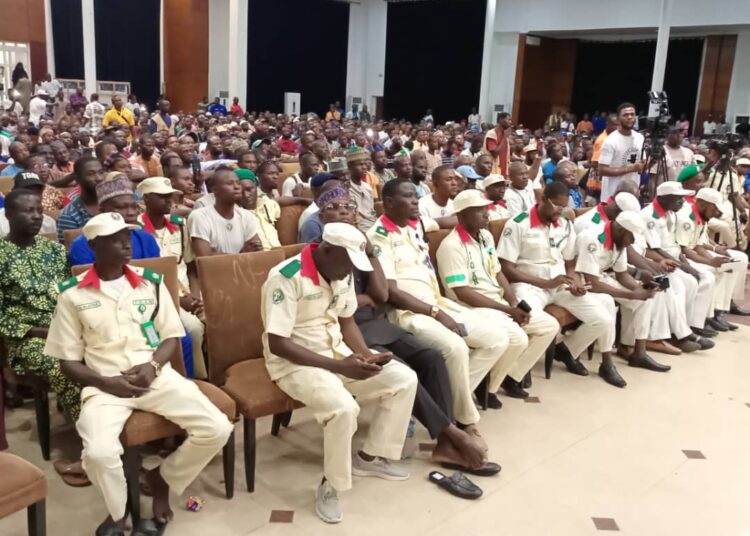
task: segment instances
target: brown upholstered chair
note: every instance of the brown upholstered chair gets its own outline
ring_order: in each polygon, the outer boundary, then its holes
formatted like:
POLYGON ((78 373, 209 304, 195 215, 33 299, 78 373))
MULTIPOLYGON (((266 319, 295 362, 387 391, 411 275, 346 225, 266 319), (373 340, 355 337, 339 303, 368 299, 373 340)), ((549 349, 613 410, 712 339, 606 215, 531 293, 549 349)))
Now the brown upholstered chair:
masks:
POLYGON ((71 229, 63 231, 63 237, 65 248, 69 253, 73 241, 82 234, 82 228, 80 229, 71 229))
POLYGON ((300 167, 299 162, 280 162, 281 171, 277 182, 277 189, 281 192, 284 180, 288 177, 300 171, 300 167))
POLYGON ((506 219, 500 219, 498 220, 494 220, 489 222, 489 230, 493 237, 493 241, 494 245, 497 245, 505 225, 508 220, 506 219))
MULTIPOLYGON (((183 430, 174 423, 159 415, 141 411, 134 411, 126 423, 120 436, 124 450, 123 461, 128 489, 128 501, 133 522, 140 520, 140 491, 138 478, 141 462, 139 454, 140 447, 146 443, 185 434, 183 430)), ((159 271, 164 275, 164 281, 176 306, 179 307, 179 287, 176 260, 173 256, 135 260, 129 264, 159 271)), ((201 392, 226 415, 231 422, 236 422, 237 408, 233 400, 217 387, 207 382, 194 380, 201 392)), ((223 450, 223 466, 226 497, 232 499, 234 491, 234 467, 235 463, 234 434, 233 432, 223 450)), ((180 345, 170 359, 171 367, 184 376, 185 370, 180 345)), ((88 269, 91 265, 73 266, 71 270, 75 276, 88 269)))
POLYGON ((57 234, 55 233, 40 233, 39 236, 41 236, 55 242, 57 242, 57 234))
POLYGON ((24 459, 9 453, 0 453, 0 505, 0 519, 25 508, 27 509, 27 515, 28 531, 30 536, 46 536, 46 508, 47 482, 42 471, 24 459))
POLYGON ((211 357, 209 364, 209 378, 212 383, 220 387, 234 399, 243 418, 245 473, 248 491, 254 491, 255 473, 256 419, 270 415, 275 415, 272 432, 277 433, 281 424, 287 426, 291 411, 302 406, 289 397, 272 382, 266 368, 262 344, 263 327, 260 308, 261 288, 271 268, 285 260, 284 251, 277 249, 268 251, 231 255, 199 257, 197 261, 205 310, 207 342, 208 352, 211 357))
POLYGON ((289 258, 294 256, 300 253, 301 251, 307 244, 301 243, 303 244, 295 244, 285 245, 278 248, 274 248, 274 250, 279 250, 284 252, 284 258, 289 258))
POLYGON ((285 246, 298 243, 298 232, 300 216, 306 207, 301 205, 282 206, 280 216, 276 223, 280 243, 285 246))
POLYGON ((574 209, 574 213, 575 217, 577 217, 587 212, 593 208, 595 207, 582 207, 584 208, 580 208, 574 209))
POLYGON ((4 196, 8 194, 12 190, 13 186, 13 177, 0 177, 0 193, 4 196))

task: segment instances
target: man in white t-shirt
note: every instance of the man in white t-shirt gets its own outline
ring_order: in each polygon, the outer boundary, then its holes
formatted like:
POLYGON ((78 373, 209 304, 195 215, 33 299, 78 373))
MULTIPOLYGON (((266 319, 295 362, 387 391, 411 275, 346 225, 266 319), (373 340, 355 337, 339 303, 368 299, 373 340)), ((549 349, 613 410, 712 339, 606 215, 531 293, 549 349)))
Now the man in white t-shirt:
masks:
POLYGON ((310 179, 320 170, 320 163, 316 156, 310 152, 301 154, 299 159, 300 167, 300 171, 286 178, 282 185, 281 197, 303 197, 304 190, 310 188, 310 179))
POLYGON ((39 89, 34 97, 30 100, 29 107, 29 123, 38 127, 41 119, 46 112, 48 94, 45 90, 39 89))
POLYGON ((709 136, 716 134, 716 125, 711 114, 709 114, 707 118, 703 123, 703 136, 709 136))
POLYGON ((603 144, 599 160, 599 170, 602 180, 601 199, 606 199, 614 195, 620 183, 626 180, 638 185, 640 184, 640 175, 646 163, 642 158, 642 150, 644 139, 643 135, 633 130, 636 118, 635 106, 630 103, 624 103, 618 106, 617 111, 619 125, 617 129, 608 136, 603 144))
POLYGON ((510 218, 522 213, 527 212, 536 204, 536 198, 533 189, 533 185, 528 176, 528 168, 524 162, 514 161, 509 165, 509 175, 510 187, 506 189, 504 198, 510 218))
POLYGON ((458 182, 456 172, 452 166, 445 165, 437 167, 432 173, 433 193, 419 199, 419 213, 420 217, 426 217, 435 220, 441 228, 453 229, 457 222, 452 199, 458 192, 458 182))
POLYGON ((191 243, 195 257, 223 254, 235 254, 263 250, 262 244, 257 234, 257 220, 251 212, 235 205, 241 198, 241 187, 238 179, 231 169, 221 170, 215 173, 213 179, 213 192, 215 196, 215 204, 195 210, 189 215, 188 224, 191 243))
MULTIPOLYGON (((679 127, 674 126, 670 127, 665 146, 665 158, 667 166, 667 172, 668 180, 676 180, 682 170, 689 165, 693 164, 694 155, 693 151, 686 147, 682 146, 683 135, 679 127)), ((656 171, 652 168, 652 173, 656 171)))

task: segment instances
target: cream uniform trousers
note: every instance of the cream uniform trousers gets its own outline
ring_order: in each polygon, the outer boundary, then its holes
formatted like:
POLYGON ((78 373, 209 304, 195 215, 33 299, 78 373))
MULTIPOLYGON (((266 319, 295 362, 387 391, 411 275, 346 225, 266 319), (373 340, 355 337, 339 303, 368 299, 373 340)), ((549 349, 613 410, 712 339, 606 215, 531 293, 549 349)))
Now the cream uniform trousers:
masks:
MULTIPOLYGON (((619 305, 621 313, 621 327, 620 342, 626 346, 633 346, 636 340, 648 340, 651 326, 651 320, 654 303, 654 299, 644 300, 640 300, 620 298, 614 298, 615 302, 619 305)), ((606 274, 602 279, 605 284, 624 291, 625 287, 618 282, 615 278, 606 274)))
POLYGON ((101 392, 85 399, 76 427, 83 443, 83 466, 89 479, 102 493, 108 510, 113 520, 122 519, 125 515, 127 499, 126 483, 121 460, 123 449, 119 437, 125 423, 135 409, 158 414, 173 422, 188 432, 187 438, 179 448, 164 460, 160 466, 160 473, 174 493, 181 494, 225 444, 233 430, 233 426, 224 414, 203 395, 194 382, 186 379, 167 365, 153 383, 149 392, 137 398, 121 398, 101 392))
POLYGON ((650 326, 648 339, 655 341, 669 339, 673 333, 678 340, 689 336, 692 332, 687 320, 686 290, 682 280, 678 278, 670 278, 670 288, 657 293, 652 300, 654 302, 651 313, 650 326))
POLYGON ((204 379, 208 378, 204 354, 202 348, 204 339, 205 327, 202 321, 196 316, 180 307, 179 312, 180 320, 191 339, 192 345, 193 370, 195 378, 204 379))
POLYGON ((337 491, 345 491, 352 487, 351 467, 352 461, 351 444, 352 438, 357 429, 357 420, 360 409, 359 403, 376 399, 377 408, 362 450, 370 455, 391 459, 400 459, 407 429, 412 410, 418 384, 416 372, 399 362, 391 361, 383 367, 380 373, 366 380, 355 380, 314 367, 297 367, 291 372, 276 380, 277 385, 291 397, 305 404, 313 413, 317 421, 324 427, 324 476, 337 491))

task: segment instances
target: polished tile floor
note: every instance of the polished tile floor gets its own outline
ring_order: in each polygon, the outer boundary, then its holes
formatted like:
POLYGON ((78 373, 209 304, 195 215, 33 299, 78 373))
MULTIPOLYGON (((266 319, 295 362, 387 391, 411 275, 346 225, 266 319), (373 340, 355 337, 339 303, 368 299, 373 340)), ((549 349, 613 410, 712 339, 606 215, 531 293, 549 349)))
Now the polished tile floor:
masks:
MULTIPOLYGON (((272 438, 269 418, 259 422, 258 469, 255 494, 246 493, 238 439, 237 493, 231 502, 223 497, 221 462, 217 457, 182 497, 172 497, 176 516, 166 534, 189 536, 258 534, 299 536, 316 534, 401 535, 581 536, 614 531, 633 536, 690 535, 750 536, 750 464, 746 455, 750 438, 750 326, 744 325, 736 332, 719 336, 717 347, 709 352, 677 357, 655 356, 674 367, 670 373, 660 374, 619 365, 629 384, 623 391, 610 387, 593 374, 586 378, 572 376, 556 365, 551 380, 544 380, 541 367, 535 368, 532 392, 539 404, 504 398, 504 409, 483 414, 481 428, 490 445, 492 458, 504 466, 499 477, 473 480, 484 489, 484 497, 474 502, 456 499, 426 480, 433 468, 425 452, 418 451, 408 463, 412 478, 404 483, 355 478, 354 489, 342 495, 345 517, 339 526, 326 526, 313 513, 313 495, 321 474, 322 432, 306 410, 295 412, 290 427, 272 438), (205 499, 201 512, 188 512, 183 504, 190 494, 205 499)), ((106 512, 94 488, 76 489, 65 486, 41 456, 35 436, 32 408, 8 411, 10 450, 43 468, 49 479, 48 522, 50 536, 90 535, 106 512)), ((54 412, 53 459, 71 452, 73 430, 54 412)), ((0 521, 0 536, 26 535, 24 512, 0 521)), ((418 426, 417 443, 430 442, 426 432, 418 426)), ((360 435, 367 427, 368 409, 362 411, 360 435)), ((594 373, 595 363, 586 363, 594 373)))

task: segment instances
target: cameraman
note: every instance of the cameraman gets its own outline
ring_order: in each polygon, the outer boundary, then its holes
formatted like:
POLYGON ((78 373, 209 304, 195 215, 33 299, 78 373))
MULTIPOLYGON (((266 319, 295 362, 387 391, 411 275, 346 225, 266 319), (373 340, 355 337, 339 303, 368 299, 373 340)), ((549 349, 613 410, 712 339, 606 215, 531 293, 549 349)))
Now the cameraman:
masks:
POLYGON ((729 165, 727 153, 729 149, 726 141, 712 141, 709 146, 706 168, 703 171, 707 178, 706 186, 714 189, 721 193, 723 200, 720 209, 722 213, 721 218, 712 218, 709 222, 709 231, 712 236, 719 234, 719 242, 728 247, 746 249, 747 243, 743 230, 748 220, 747 212, 748 204, 741 194, 743 190, 743 179, 736 170, 729 165))
POLYGON ((675 125, 669 127, 668 133, 665 146, 665 158, 667 166, 667 174, 668 180, 676 181, 680 173, 684 168, 693 163, 694 155, 693 151, 681 144, 684 138, 681 127, 675 125))
POLYGON ((599 173, 602 179, 601 199, 607 199, 615 193, 619 184, 624 181, 630 181, 636 185, 640 185, 640 176, 645 166, 645 160, 640 160, 644 141, 644 136, 633 129, 636 119, 636 110, 634 105, 630 103, 622 103, 617 107, 618 128, 609 135, 604 142, 599 159, 599 173))

